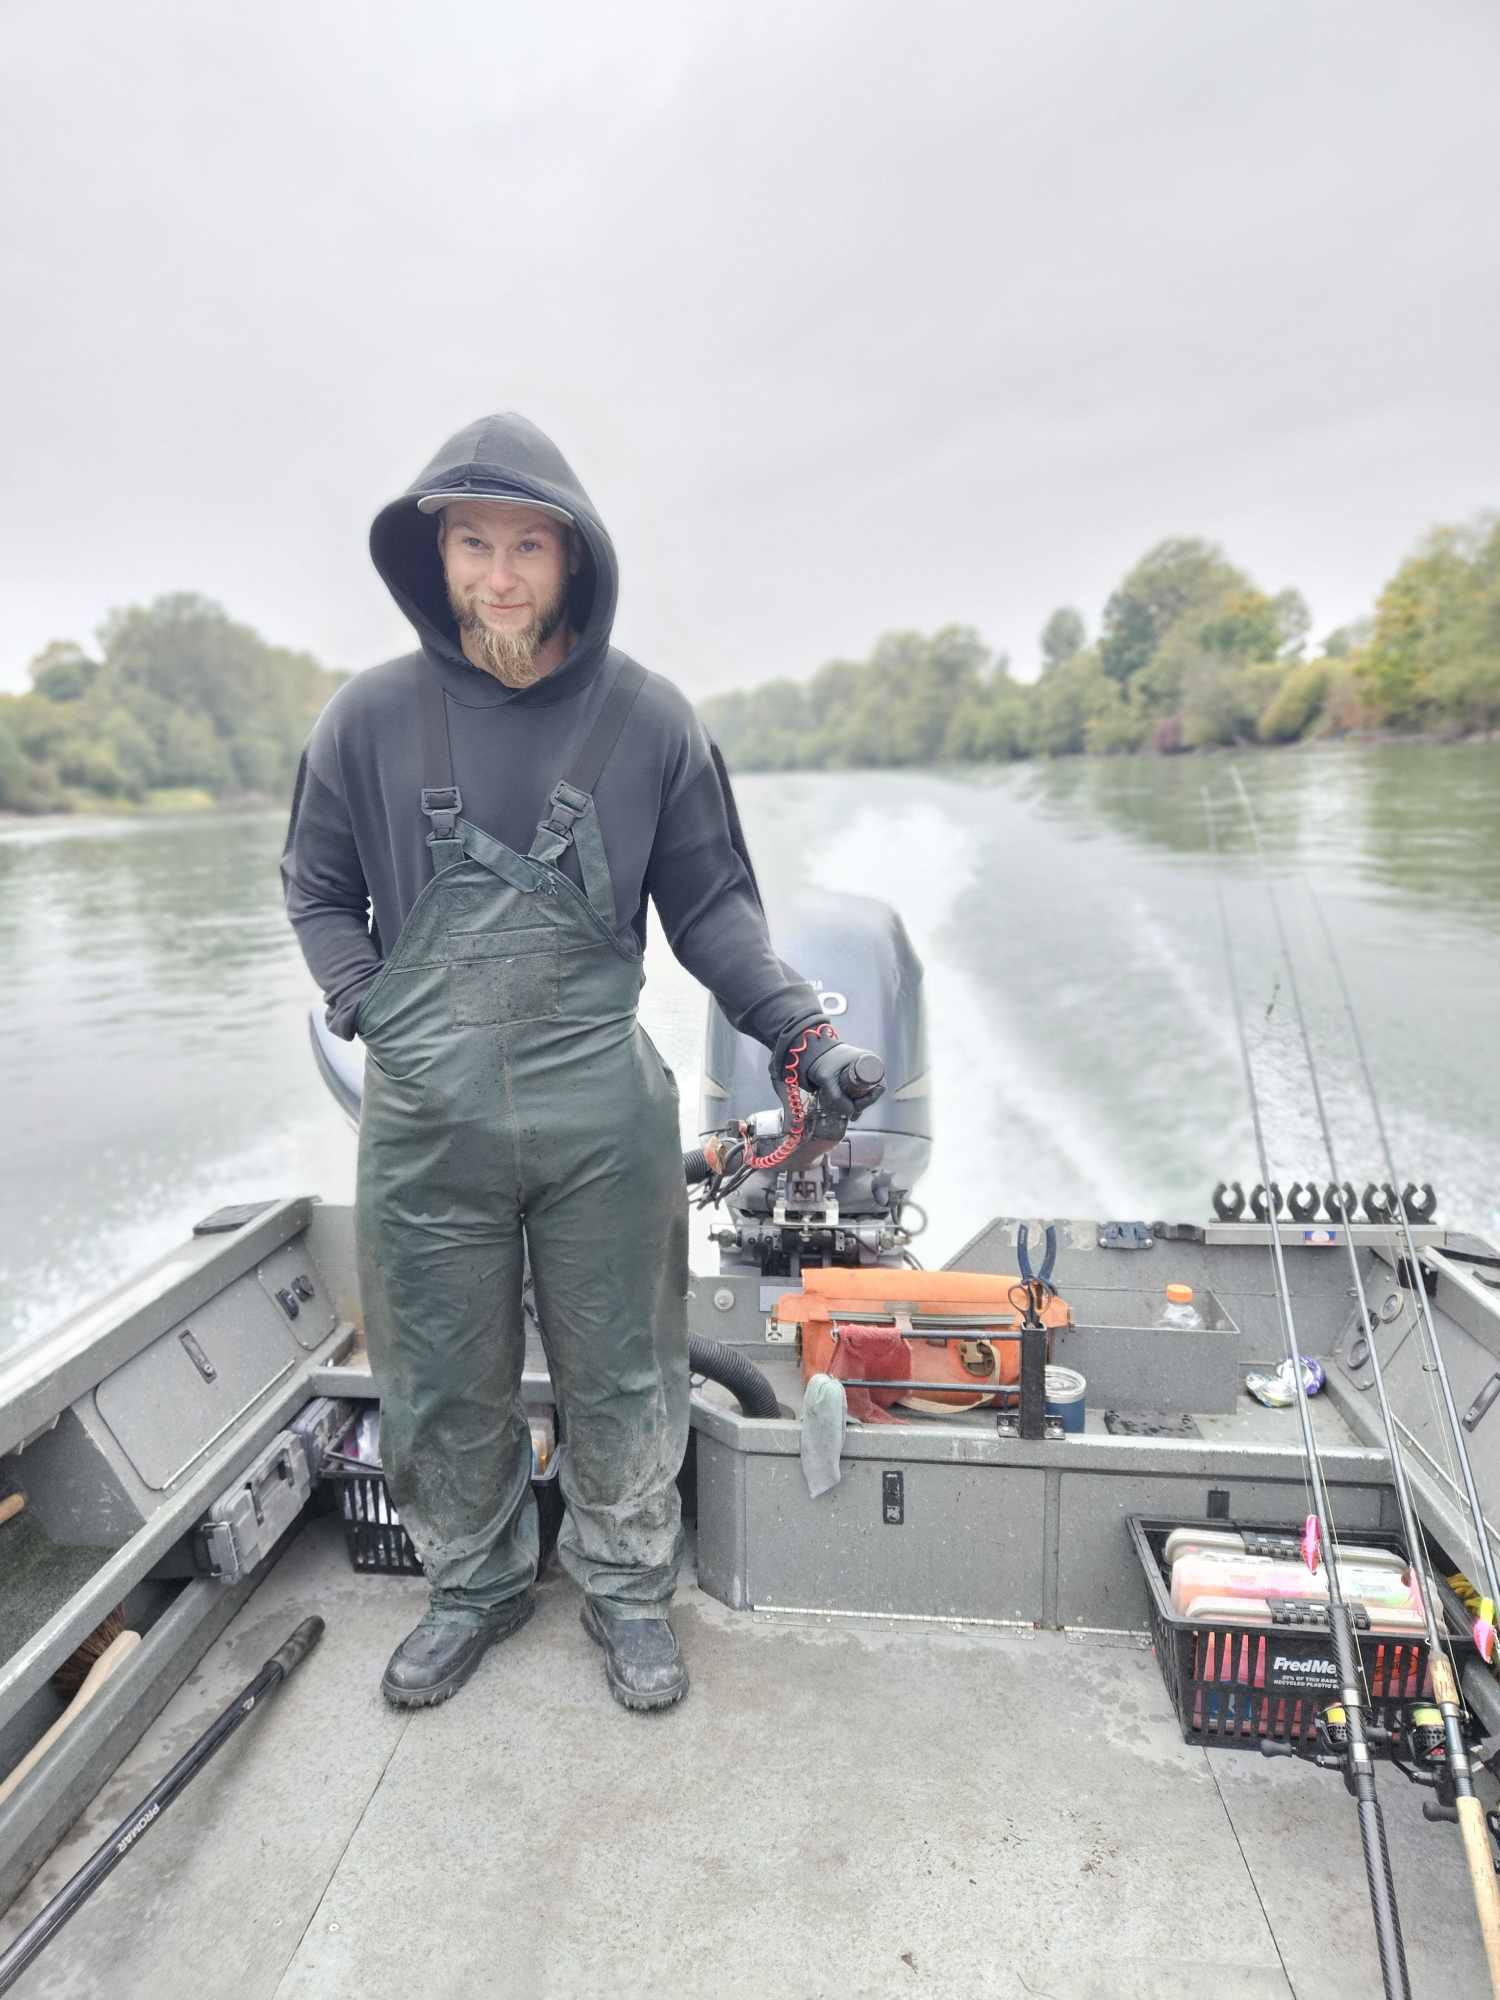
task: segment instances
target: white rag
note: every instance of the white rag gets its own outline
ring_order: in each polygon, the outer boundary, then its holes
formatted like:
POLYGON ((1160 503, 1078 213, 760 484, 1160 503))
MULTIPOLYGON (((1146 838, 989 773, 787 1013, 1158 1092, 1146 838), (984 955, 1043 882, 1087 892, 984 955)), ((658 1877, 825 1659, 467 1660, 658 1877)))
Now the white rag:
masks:
POLYGON ((847 1399, 844 1384, 826 1373, 816 1373, 805 1384, 801 1421, 800 1451, 802 1467, 811 1497, 817 1498, 838 1484, 841 1477, 841 1455, 847 1420, 847 1399))

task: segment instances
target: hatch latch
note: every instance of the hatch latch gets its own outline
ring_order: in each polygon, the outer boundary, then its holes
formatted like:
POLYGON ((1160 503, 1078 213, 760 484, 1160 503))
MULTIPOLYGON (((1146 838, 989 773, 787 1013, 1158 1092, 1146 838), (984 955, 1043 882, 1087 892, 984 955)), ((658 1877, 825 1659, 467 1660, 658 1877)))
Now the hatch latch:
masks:
POLYGON ((1097 1240, 1099 1248, 1107 1250, 1142 1251, 1153 1247, 1154 1238, 1150 1228, 1144 1221, 1110 1221, 1101 1225, 1097 1240))

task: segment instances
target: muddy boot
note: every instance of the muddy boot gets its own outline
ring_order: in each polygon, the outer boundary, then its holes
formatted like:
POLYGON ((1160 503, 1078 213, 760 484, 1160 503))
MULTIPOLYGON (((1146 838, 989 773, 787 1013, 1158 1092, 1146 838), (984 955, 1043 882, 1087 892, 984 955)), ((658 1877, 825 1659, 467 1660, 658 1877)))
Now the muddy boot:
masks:
POLYGON ((519 1629, 531 1617, 536 1600, 529 1588, 506 1602, 497 1612, 482 1620, 441 1606, 432 1606, 391 1657, 381 1684, 386 1699, 397 1707, 420 1707, 438 1704, 453 1695, 471 1675, 489 1646, 519 1629))
POLYGON ((688 1676, 671 1626, 666 1617, 634 1617, 609 1614, 586 1597, 581 1619, 586 1631, 604 1649, 607 1680, 615 1699, 629 1709, 641 1711, 665 1708, 681 1700, 688 1690, 688 1676))

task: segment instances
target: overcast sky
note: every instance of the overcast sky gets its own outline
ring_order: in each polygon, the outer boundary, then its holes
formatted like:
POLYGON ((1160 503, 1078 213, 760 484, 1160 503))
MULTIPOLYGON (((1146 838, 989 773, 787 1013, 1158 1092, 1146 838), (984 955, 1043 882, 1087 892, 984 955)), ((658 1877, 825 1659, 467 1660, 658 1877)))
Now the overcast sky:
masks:
POLYGON ((919 4, 512 4, 510 0, 271 0, 207 8, 197 0, 8 0, 0 14, 0 352, 4 359, 0 687, 25 686, 27 661, 51 637, 87 640, 108 608, 179 588, 203 591, 274 639, 357 669, 410 643, 367 558, 368 521, 451 430, 484 411, 519 408, 553 434, 591 491, 622 553, 621 643, 698 695, 862 654, 883 629, 970 621, 1029 673, 1047 612, 1072 601, 1094 629, 1104 596, 1136 556, 1168 533, 1215 538, 1268 589, 1299 585, 1321 632, 1359 613, 1427 525, 1500 503, 1500 211, 1495 114, 1500 17, 1490 0, 924 0, 919 4))

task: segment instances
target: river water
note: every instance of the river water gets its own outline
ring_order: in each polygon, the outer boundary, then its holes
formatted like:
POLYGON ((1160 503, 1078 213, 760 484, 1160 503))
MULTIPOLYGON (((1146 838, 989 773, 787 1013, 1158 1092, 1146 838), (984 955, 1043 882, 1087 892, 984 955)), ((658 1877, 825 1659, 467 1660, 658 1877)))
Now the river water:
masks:
MULTIPOLYGON (((1437 1184, 1440 1221, 1500 1232, 1500 746, 1324 746, 1229 758, 1078 760, 989 771, 745 777, 738 788, 751 847, 771 906, 800 882, 885 897, 899 908, 925 966, 937 1147, 919 1194, 933 1221, 919 1248, 929 1263, 951 1255, 992 1213, 1202 1219, 1218 1178, 1257 1178, 1214 892, 1224 882, 1276 1177, 1327 1180, 1263 886, 1232 785, 1238 768, 1253 799, 1277 878, 1347 1177, 1385 1178, 1304 884, 1313 884, 1345 960, 1403 1175, 1437 1184), (1217 874, 1206 832, 1204 789, 1213 798, 1225 857, 1217 874)), ((218 1204, 305 1192, 352 1198, 355 1136, 317 1079, 306 1032, 315 993, 281 909, 277 869, 283 813, 14 822, 0 832, 0 962, 6 975, 0 1081, 0 1351, 33 1338, 173 1244, 218 1204)), ((679 1075, 687 1120, 695 1114, 705 998, 654 936, 642 1017, 679 1075)))

